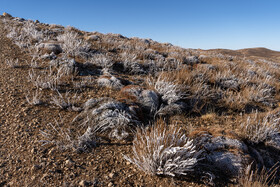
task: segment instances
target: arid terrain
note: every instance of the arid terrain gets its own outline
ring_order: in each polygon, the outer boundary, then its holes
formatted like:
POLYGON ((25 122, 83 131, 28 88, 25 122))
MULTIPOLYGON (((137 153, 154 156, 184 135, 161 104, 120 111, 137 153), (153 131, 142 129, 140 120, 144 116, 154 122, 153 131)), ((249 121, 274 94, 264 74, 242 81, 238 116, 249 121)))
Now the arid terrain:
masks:
POLYGON ((0 19, 0 186, 173 186, 279 186, 280 171, 280 52, 263 48, 256 48, 236 50, 217 49, 209 50, 183 49, 168 43, 159 43, 150 39, 128 38, 119 34, 108 34, 81 31, 73 27, 66 27, 13 17, 8 14, 3 14, 0 19))

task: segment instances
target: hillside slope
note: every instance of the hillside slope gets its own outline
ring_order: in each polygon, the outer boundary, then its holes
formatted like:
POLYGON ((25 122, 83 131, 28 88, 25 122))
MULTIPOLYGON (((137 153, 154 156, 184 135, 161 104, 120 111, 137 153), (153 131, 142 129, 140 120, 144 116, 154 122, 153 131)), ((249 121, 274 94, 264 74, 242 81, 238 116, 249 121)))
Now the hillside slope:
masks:
MULTIPOLYGON (((0 16, 0 101, 0 186, 204 186, 215 185, 220 186, 252 184, 268 182, 248 179, 249 175, 245 170, 253 171, 263 168, 271 169, 280 159, 280 134, 279 130, 280 114, 280 63, 276 60, 278 53, 263 49, 231 51, 227 50, 216 50, 204 51, 192 49, 185 49, 169 44, 158 43, 150 39, 128 38, 118 34, 104 34, 96 32, 84 32, 72 27, 63 27, 59 25, 52 25, 6 16, 0 16)), ((276 184, 279 180, 279 168, 274 171, 276 184)))
POLYGON ((213 49, 208 51, 211 51, 221 53, 227 55, 235 56, 244 57, 250 58, 251 57, 259 58, 270 59, 278 61, 280 60, 280 53, 279 51, 275 51, 265 48, 248 48, 244 49, 237 50, 219 49, 213 49))

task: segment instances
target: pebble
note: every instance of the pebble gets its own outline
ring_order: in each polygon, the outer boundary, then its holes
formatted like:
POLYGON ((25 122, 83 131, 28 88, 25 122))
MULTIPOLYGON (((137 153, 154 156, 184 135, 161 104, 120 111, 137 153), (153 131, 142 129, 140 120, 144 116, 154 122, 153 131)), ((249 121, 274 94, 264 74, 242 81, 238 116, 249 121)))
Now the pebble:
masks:
POLYGON ((42 177, 41 180, 42 180, 48 177, 49 176, 46 172, 42 177))
POLYGON ((32 171, 36 171, 42 168, 42 166, 40 165, 35 165, 32 167, 32 171))
POLYGON ((111 178, 112 178, 116 175, 114 173, 110 173, 109 176, 111 178))
POLYGON ((48 153, 48 155, 53 155, 55 151, 55 148, 52 148, 48 153))
POLYGON ((13 186, 14 184, 14 182, 12 181, 10 182, 9 182, 7 186, 13 186))
POLYGON ((73 166, 73 162, 72 161, 68 159, 67 161, 66 159, 65 165, 66 167, 70 167, 73 166))
POLYGON ((85 186, 86 181, 83 180, 79 182, 79 186, 85 186))
POLYGON ((82 180, 81 182, 80 180, 79 186, 86 187, 84 186, 89 186, 90 183, 88 181, 82 180))
POLYGON ((112 187, 113 185, 113 183, 111 181, 108 185, 108 187, 112 187))

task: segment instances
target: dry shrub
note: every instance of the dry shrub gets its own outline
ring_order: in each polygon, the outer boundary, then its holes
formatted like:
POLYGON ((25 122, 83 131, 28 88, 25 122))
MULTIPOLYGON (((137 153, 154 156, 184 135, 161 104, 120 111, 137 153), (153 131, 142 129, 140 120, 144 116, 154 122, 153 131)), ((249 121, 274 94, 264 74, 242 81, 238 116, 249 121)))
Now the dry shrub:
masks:
POLYGON ((71 30, 66 30, 64 33, 64 34, 58 36, 57 39, 60 42, 62 42, 62 46, 63 52, 72 56, 81 56, 86 54, 90 49, 90 44, 79 38, 79 36, 77 32, 69 31, 71 30))
POLYGON ((278 168, 279 168, 278 163, 277 163, 269 170, 268 171, 264 168, 259 171, 260 170, 253 170, 252 168, 252 164, 247 167, 243 176, 239 178, 239 186, 246 187, 269 187, 267 186, 275 187, 280 185, 275 184, 273 184, 278 182, 275 180, 278 168))
POLYGON ((257 144, 260 143, 271 140, 272 139, 277 135, 279 134, 279 119, 269 119, 269 115, 268 115, 264 117, 263 118, 256 113, 252 119, 249 115, 246 122, 241 124, 240 130, 241 132, 241 136, 245 139, 257 144))
POLYGON ((167 128, 166 124, 160 119, 155 125, 149 128, 139 128, 136 133, 135 138, 133 142, 133 156, 131 157, 125 156, 125 158, 132 163, 145 172, 152 175, 164 175, 171 176, 186 175, 193 170, 200 158, 202 151, 198 151, 193 143, 193 141, 186 137, 184 133, 178 128, 174 125, 167 128))
POLYGON ((164 102, 170 104, 176 102, 185 98, 186 96, 186 88, 184 85, 176 84, 176 82, 170 81, 170 79, 166 76, 164 74, 160 74, 160 75, 157 79, 149 78, 147 79, 147 83, 150 88, 155 90, 161 97, 163 101, 164 102))
POLYGON ((69 129, 63 129, 62 126, 64 126, 64 123, 60 116, 60 121, 55 120, 55 124, 54 125, 50 123, 49 123, 44 131, 40 129, 40 132, 43 138, 40 142, 44 143, 43 144, 42 146, 50 144, 51 145, 56 145, 57 148, 62 151, 69 150, 75 151, 79 153, 89 151, 97 145, 97 139, 96 135, 90 127, 88 127, 86 131, 80 136, 74 136, 69 129))

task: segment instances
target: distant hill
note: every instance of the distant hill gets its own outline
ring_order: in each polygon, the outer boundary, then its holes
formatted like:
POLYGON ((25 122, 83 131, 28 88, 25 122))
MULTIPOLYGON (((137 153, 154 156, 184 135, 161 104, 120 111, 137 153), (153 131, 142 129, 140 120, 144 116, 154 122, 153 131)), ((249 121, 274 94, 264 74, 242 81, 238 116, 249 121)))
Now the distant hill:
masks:
POLYGON ((224 54, 234 56, 238 56, 253 57, 270 58, 271 58, 275 59, 280 60, 280 51, 275 51, 265 48, 261 48, 262 47, 258 48, 247 48, 238 50, 220 49, 216 49, 206 50, 209 51, 213 51, 224 54))
POLYGON ((280 53, 279 51, 275 51, 265 48, 249 48, 245 49, 237 50, 237 51, 242 53, 243 54, 247 56, 252 56, 268 58, 277 57, 275 58, 280 58, 280 53))

